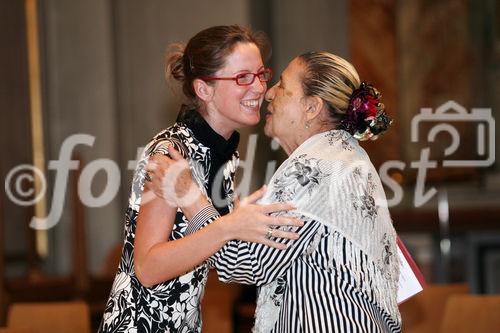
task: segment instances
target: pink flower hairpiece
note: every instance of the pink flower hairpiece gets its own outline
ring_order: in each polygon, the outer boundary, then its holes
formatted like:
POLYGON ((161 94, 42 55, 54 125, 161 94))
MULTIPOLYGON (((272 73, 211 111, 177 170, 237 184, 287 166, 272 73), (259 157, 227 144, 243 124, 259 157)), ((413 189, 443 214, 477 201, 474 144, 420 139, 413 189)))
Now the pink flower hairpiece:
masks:
POLYGON ((392 123, 392 119, 385 113, 385 106, 381 101, 381 95, 379 91, 371 85, 364 82, 362 82, 359 88, 353 91, 344 119, 341 122, 341 128, 347 131, 357 139, 363 141, 370 139, 375 140, 388 129, 392 123))

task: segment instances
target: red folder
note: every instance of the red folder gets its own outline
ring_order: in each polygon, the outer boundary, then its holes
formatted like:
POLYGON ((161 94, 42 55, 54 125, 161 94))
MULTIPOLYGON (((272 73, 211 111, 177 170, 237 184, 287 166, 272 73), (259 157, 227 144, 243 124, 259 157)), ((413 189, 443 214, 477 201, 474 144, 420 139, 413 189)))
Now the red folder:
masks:
POLYGON ((401 240, 398 236, 397 238, 398 252, 400 263, 400 272, 398 294, 397 300, 399 305, 400 304, 423 290, 426 286, 425 280, 421 272, 401 240))

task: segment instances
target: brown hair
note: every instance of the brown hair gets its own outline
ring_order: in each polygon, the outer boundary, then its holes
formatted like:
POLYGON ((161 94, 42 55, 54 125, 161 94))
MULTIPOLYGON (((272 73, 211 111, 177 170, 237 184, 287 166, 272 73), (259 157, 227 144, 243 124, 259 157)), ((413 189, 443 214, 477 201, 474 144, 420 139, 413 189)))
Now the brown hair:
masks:
POLYGON ((190 106, 197 106, 197 97, 192 84, 195 79, 201 77, 209 77, 213 75, 224 66, 226 57, 232 52, 236 44, 240 42, 245 43, 254 43, 259 49, 263 60, 267 60, 270 54, 270 44, 266 35, 262 32, 254 32, 250 28, 237 25, 231 25, 227 26, 214 26, 201 31, 191 38, 185 47, 180 44, 173 44, 169 46, 174 49, 166 54, 166 75, 173 78, 181 83, 183 92, 190 106))

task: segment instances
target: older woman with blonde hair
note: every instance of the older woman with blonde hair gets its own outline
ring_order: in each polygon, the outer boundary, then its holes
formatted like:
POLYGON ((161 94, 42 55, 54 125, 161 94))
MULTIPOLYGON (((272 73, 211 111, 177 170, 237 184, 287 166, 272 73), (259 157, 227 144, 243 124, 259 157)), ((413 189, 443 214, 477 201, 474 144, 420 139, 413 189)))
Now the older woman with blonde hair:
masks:
MULTIPOLYGON (((266 195, 260 202, 290 202, 299 208, 285 215, 301 218, 306 224, 297 230, 301 237, 297 240, 279 240, 289 246, 283 252, 258 244, 239 241, 230 241, 208 261, 218 272, 220 280, 256 284, 259 288, 254 332, 401 332, 401 321, 397 303, 397 293, 399 274, 396 239, 381 182, 367 154, 357 140, 375 139, 389 127, 391 121, 386 114, 378 91, 372 86, 361 81, 354 67, 344 59, 326 52, 309 52, 295 58, 282 73, 279 81, 265 94, 269 103, 266 115, 265 134, 276 137, 289 156, 272 177, 266 195)), ((161 196, 167 195, 161 185, 168 177, 168 169, 173 161, 162 157, 154 177, 159 177, 156 193, 161 196)), ((217 219, 217 213, 208 205, 189 222, 199 226, 204 226, 217 219)), ((272 238, 281 226, 268 231, 268 237, 272 238)), ((198 203, 184 207, 188 210, 204 204, 198 203)), ((173 160, 180 160, 179 156, 172 151, 173 160)))

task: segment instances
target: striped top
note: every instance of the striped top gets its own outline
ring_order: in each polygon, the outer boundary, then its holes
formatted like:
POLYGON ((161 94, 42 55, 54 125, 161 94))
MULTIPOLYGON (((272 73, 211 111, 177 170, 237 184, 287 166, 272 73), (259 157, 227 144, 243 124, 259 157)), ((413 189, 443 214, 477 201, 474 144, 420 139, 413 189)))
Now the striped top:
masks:
MULTIPOLYGON (((209 265, 216 269, 220 280, 224 282, 235 282, 260 286, 272 283, 276 286, 264 297, 271 300, 271 310, 266 304, 257 304, 264 307, 266 311, 278 311, 278 319, 267 332, 385 332, 401 332, 400 323, 377 304, 372 294, 365 292, 366 288, 357 284, 352 272, 351 262, 347 259, 345 253, 354 251, 358 251, 359 263, 363 267, 363 261, 368 262, 365 255, 343 236, 320 222, 301 216, 305 222, 304 226, 296 229, 300 236, 299 240, 274 239, 289 246, 284 250, 278 250, 264 245, 234 240, 230 242, 208 260, 209 265), (341 271, 334 267, 342 267, 341 271)), ((218 218, 218 214, 212 207, 208 206, 197 214, 188 224, 188 234, 218 218)))
MULTIPOLYGON (((216 269, 221 281, 255 284, 259 287, 254 332, 401 332, 401 322, 396 299, 399 270, 399 263, 396 254, 396 237, 380 180, 366 153, 349 133, 341 130, 332 130, 312 136, 294 150, 287 160, 282 163, 269 182, 269 188, 260 203, 291 202, 298 208, 291 213, 304 221, 306 225, 297 229, 300 235, 298 240, 277 240, 289 244, 285 251, 275 249, 259 244, 231 241, 208 260, 208 264, 216 269)), ((207 207, 188 223, 188 230, 199 228, 218 217, 214 208, 207 207)))

